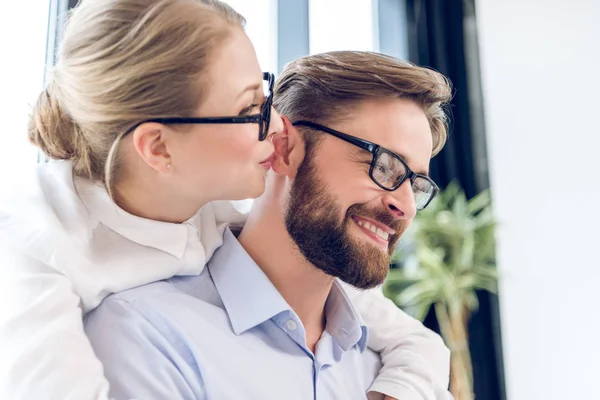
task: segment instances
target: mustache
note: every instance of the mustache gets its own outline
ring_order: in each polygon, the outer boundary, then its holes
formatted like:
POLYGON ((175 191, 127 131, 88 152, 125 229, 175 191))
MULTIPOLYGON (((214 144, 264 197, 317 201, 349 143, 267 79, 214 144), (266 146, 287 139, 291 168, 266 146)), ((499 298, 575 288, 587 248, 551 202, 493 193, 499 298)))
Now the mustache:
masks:
POLYGON ((364 204, 356 204, 349 207, 346 213, 347 218, 354 216, 369 218, 380 223, 385 225, 396 231, 398 235, 401 231, 405 221, 394 218, 384 207, 378 208, 380 207, 375 208, 369 207, 364 204))

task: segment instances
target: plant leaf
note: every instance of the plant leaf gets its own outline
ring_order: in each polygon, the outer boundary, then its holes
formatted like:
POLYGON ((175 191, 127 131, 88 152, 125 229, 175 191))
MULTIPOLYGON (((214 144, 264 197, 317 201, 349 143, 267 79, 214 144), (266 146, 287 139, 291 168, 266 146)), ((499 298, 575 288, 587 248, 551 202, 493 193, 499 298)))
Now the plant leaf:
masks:
POLYGON ((495 235, 496 223, 491 207, 491 197, 488 191, 483 191, 468 201, 458 182, 451 182, 431 203, 428 208, 418 213, 409 229, 408 242, 402 244, 402 255, 393 255, 404 268, 391 270, 384 286, 384 293, 397 304, 419 319, 423 319, 434 304, 438 310, 446 310, 455 317, 475 311, 479 306, 477 290, 485 290, 493 293, 497 292, 498 272, 495 267, 495 235))

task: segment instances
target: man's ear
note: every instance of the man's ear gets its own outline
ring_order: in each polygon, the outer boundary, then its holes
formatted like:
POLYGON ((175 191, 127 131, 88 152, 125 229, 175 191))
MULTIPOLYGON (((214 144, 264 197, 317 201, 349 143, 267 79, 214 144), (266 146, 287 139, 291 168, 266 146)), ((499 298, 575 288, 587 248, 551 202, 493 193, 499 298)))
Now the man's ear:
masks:
POLYGON ((132 134, 133 138, 133 145, 136 151, 147 165, 158 172, 166 172, 172 169, 172 158, 168 150, 164 129, 164 125, 153 123, 144 123, 136 128, 132 134))
POLYGON ((282 131, 272 135, 272 140, 275 150, 275 157, 272 163, 272 170, 278 174, 286 176, 290 178, 294 178, 296 174, 297 170, 305 155, 304 142, 298 129, 292 125, 291 121, 287 117, 282 116, 284 127, 282 131))

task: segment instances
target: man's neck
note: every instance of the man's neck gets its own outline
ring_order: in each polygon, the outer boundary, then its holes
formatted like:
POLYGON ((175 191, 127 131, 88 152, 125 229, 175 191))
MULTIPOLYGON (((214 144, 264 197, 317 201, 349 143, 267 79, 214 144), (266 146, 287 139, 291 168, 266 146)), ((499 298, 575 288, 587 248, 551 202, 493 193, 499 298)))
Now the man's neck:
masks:
POLYGON ((325 316, 324 312, 325 304, 333 283, 333 278, 315 267, 307 261, 297 248, 287 232, 283 219, 283 215, 280 209, 267 199, 261 199, 266 201, 257 202, 244 227, 238 238, 241 244, 274 285, 301 320, 306 331, 307 346, 314 352, 316 344, 325 328, 325 316))

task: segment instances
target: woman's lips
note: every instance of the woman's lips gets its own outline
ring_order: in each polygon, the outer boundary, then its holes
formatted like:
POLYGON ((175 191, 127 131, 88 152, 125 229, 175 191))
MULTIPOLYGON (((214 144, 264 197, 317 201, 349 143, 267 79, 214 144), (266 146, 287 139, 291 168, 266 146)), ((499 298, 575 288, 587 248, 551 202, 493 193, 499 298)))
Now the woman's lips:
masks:
POLYGON ((269 157, 259 163, 267 171, 271 168, 273 160, 274 160, 276 154, 273 152, 269 157))

